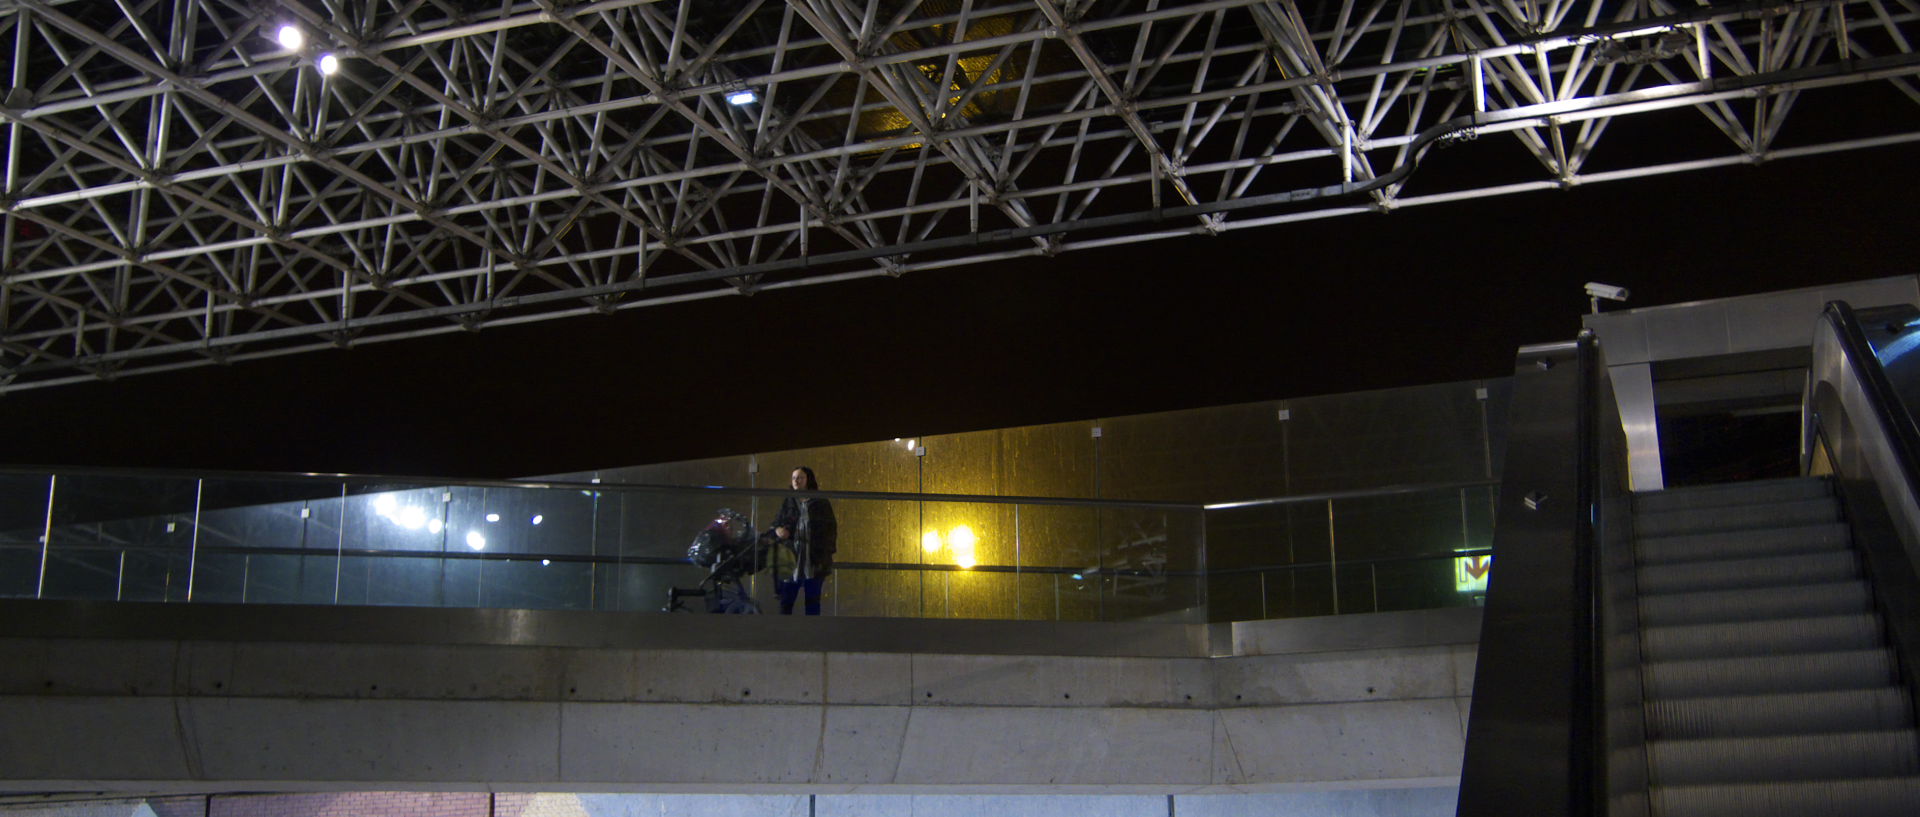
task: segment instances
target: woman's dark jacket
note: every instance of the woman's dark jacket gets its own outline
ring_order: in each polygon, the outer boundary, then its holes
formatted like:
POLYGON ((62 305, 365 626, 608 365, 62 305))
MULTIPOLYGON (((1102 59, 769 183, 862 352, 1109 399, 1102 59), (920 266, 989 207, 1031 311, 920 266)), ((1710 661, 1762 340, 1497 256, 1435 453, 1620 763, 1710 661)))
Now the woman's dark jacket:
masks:
POLYGON ((786 527, 793 537, 784 543, 805 566, 798 563, 789 575, 794 578, 825 577, 831 573, 833 555, 837 548, 837 525, 830 501, 824 498, 809 498, 789 497, 784 500, 774 521, 774 527, 786 527), (801 502, 807 503, 808 525, 806 530, 800 529, 801 502))

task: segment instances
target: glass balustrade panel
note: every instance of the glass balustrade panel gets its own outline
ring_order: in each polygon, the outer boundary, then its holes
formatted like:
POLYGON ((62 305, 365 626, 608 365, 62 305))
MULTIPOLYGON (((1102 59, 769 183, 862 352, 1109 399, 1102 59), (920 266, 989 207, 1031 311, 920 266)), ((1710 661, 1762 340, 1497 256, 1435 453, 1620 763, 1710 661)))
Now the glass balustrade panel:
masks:
POLYGON ((129 476, 64 475, 57 479, 49 512, 48 541, 43 595, 47 598, 132 601, 186 601, 190 598, 193 561, 194 523, 199 479, 129 476))
POLYGON ((0 598, 32 598, 38 593, 43 552, 42 539, 46 532, 49 497, 54 481, 52 475, 24 473, 20 474, 0 474, 0 598))
POLYGON ((225 603, 333 604, 340 566, 340 512, 344 485, 335 482, 229 478, 209 478, 202 482, 195 546, 194 601, 225 603))

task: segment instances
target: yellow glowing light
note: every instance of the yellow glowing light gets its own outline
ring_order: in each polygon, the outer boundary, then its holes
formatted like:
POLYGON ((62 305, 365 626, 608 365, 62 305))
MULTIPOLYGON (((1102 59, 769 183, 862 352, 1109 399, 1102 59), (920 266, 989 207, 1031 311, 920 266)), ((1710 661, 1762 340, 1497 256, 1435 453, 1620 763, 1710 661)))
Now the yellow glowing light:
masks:
POLYGON ((961 525, 953 529, 950 533, 948 539, 954 554, 955 564, 963 569, 970 569, 976 565, 975 548, 977 538, 969 526, 961 525))
POLYGON ((923 534, 922 541, 922 546, 924 551, 929 554, 939 551, 943 545, 940 536, 936 531, 928 530, 923 534))

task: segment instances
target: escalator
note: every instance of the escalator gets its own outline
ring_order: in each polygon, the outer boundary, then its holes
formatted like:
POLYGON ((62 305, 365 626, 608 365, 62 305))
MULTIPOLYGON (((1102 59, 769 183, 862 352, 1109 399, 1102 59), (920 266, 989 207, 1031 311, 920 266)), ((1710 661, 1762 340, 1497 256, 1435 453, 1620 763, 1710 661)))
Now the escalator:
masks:
POLYGON ((1515 380, 1514 423, 1502 495, 1458 809, 1461 816, 1564 815, 1627 817, 1920 814, 1920 733, 1916 733, 1914 655, 1920 628, 1920 501, 1916 501, 1920 433, 1903 405, 1920 405, 1920 362, 1902 359, 1905 348, 1920 347, 1920 309, 1853 310, 1834 303, 1816 332, 1802 449, 1809 476, 1630 493, 1625 487, 1625 444, 1597 344, 1589 335, 1574 343, 1523 349, 1515 380))
POLYGON ((1829 479, 1803 478, 1666 490, 1633 497, 1633 518, 1650 812, 1655 815, 1755 815, 1785 808, 1795 814, 1920 815, 1920 736, 1916 736, 1912 702, 1897 681, 1897 664, 1829 479))

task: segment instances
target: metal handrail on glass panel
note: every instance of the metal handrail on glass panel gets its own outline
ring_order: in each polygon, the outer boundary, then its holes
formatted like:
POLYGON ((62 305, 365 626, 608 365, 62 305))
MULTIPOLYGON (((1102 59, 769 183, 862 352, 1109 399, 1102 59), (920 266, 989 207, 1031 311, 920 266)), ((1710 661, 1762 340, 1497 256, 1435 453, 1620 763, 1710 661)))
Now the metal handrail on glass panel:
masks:
MULTIPOLYGON (((660 610, 669 587, 700 584, 704 572, 688 564, 687 545, 723 506, 741 512, 761 532, 790 491, 712 487, 330 475, 0 468, 0 596, 243 603, 404 605, 609 610, 660 610)), ((1308 615, 1461 605, 1488 568, 1482 533, 1491 528, 1492 481, 1468 481, 1277 497, 1217 504, 859 491, 807 491, 836 503, 843 543, 827 591, 828 611, 843 615, 1097 620, 1308 615), (1305 552, 1209 561, 1207 528, 1240 513, 1310 506, 1324 532, 1324 559, 1305 552), (1257 607, 1242 615, 1233 598, 1207 598, 1245 575, 1258 577, 1257 607), (1275 598, 1318 582, 1324 603, 1282 605, 1275 598), (1444 516, 1449 533, 1445 542, 1414 533, 1444 516), (1383 531, 1402 545, 1385 549, 1367 544, 1383 531)), ((746 590, 762 609, 774 609, 773 579, 794 564, 776 548, 771 569, 754 574, 746 590)))
MULTIPOLYGON (((1186 503, 848 491, 797 492, 739 488, 400 478, 339 475, 184 474, 176 472, 6 468, 0 479, 0 592, 7 596, 75 599, 640 610, 660 610, 671 586, 701 584, 706 572, 688 562, 687 546, 724 507, 737 511, 759 532, 769 530, 782 498, 813 495, 833 502, 841 522, 839 569, 827 580, 830 609, 841 614, 942 617, 1119 619, 1204 617, 1202 509, 1186 503)), ((754 575, 747 590, 755 605, 772 609, 771 579, 794 565, 774 547, 771 569, 754 575)))
POLYGON ((1479 605, 1491 567, 1490 545, 1498 482, 1489 479, 1397 485, 1368 489, 1326 492, 1208 504, 1207 508, 1215 620, 1288 617, 1479 605))

